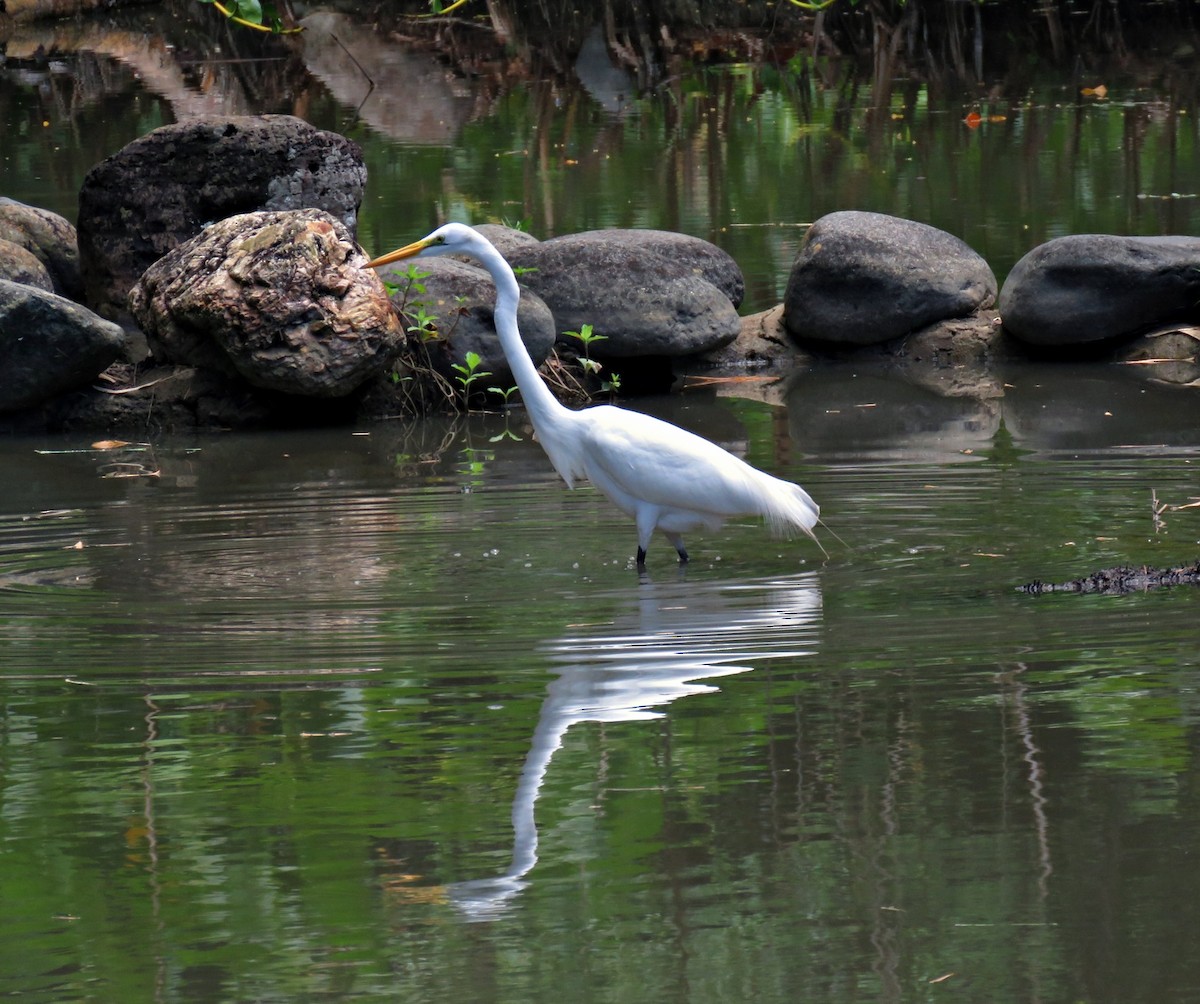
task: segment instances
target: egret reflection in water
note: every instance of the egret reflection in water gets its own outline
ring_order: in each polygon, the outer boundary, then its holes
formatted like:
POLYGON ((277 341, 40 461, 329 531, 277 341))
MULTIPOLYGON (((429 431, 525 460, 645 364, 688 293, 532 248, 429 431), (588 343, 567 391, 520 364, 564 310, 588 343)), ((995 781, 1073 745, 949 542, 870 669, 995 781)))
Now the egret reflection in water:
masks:
POLYGON ((500 876, 451 884, 446 891, 451 901, 471 920, 491 920, 500 916, 528 883, 526 877, 539 860, 535 807, 547 770, 568 729, 580 722, 627 722, 663 718, 663 707, 690 695, 716 692, 718 688, 703 681, 753 670, 769 659, 805 657, 814 651, 821 614, 821 596, 817 574, 807 573, 786 578, 733 583, 676 581, 669 583, 645 582, 631 597, 629 607, 601 632, 566 635, 546 646, 563 669, 549 684, 512 803, 513 849, 510 867, 500 876))

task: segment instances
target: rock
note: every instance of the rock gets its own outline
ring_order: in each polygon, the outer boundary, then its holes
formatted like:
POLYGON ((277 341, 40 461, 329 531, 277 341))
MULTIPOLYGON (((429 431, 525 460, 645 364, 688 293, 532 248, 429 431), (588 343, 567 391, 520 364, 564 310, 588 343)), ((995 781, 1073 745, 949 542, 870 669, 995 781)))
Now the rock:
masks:
POLYGON ((910 364, 918 364, 934 369, 947 369, 988 364, 1009 354, 1005 347, 999 314, 993 309, 985 308, 963 317, 941 320, 910 333, 887 348, 887 355, 910 364))
POLYGON ((31 286, 0 279, 0 411, 13 411, 35 407, 60 394, 89 383, 118 357, 124 342, 124 334, 118 326, 99 317, 77 303, 60 296, 31 286))
POLYGON ((733 375, 767 369, 793 368, 811 361, 811 357, 788 336, 782 321, 783 311, 782 304, 768 310, 741 318, 739 335, 734 341, 682 363, 689 372, 700 371, 733 375))
MULTIPOLYGON (((495 290, 490 277, 483 269, 449 258, 431 258, 417 262, 419 270, 427 274, 420 280, 425 292, 410 291, 401 271, 383 269, 383 278, 399 286, 392 300, 398 310, 404 310, 411 316, 419 307, 434 318, 439 337, 426 342, 431 365, 453 383, 458 375, 452 364, 464 365, 467 352, 476 352, 482 360, 477 369, 492 374, 483 382, 488 386, 510 387, 514 379, 495 332, 494 321, 495 290)), ((518 323, 522 337, 536 365, 542 363, 552 350, 556 337, 555 318, 540 297, 526 290, 522 294, 518 309, 518 323)), ((398 263, 406 271, 411 262, 398 263)))
POLYGON ((105 316, 118 317, 125 311, 127 293, 150 265, 207 226, 225 218, 254 211, 314 208, 326 210, 353 234, 367 174, 360 149, 354 142, 284 114, 237 117, 201 117, 153 130, 90 170, 80 191, 79 246, 88 303, 105 316))
POLYGON ((54 284, 45 266, 32 252, 21 246, 5 239, 0 238, 0 278, 41 289, 47 292, 54 292, 54 284))
POLYGON ((183 244, 147 270, 130 295, 130 308, 145 332, 156 360, 234 372, 256 387, 294 395, 329 398, 349 394, 388 364, 403 343, 400 323, 378 278, 364 267, 366 260, 343 223, 318 209, 285 212, 258 212, 225 219, 183 244))
POLYGON ((812 225, 792 267, 784 301, 785 325, 795 339, 837 345, 864 345, 885 342, 940 320, 965 316, 995 302, 997 284, 988 264, 962 240, 928 225, 875 213, 844 211, 826 215, 812 225))
POLYGON ((1154 325, 1197 318, 1200 295, 1200 237, 1127 237, 1107 235, 1075 235, 1056 238, 1031 250, 1012 268, 1001 293, 999 306, 1005 329, 1018 339, 1035 346, 1056 347, 1103 342, 1135 335, 1154 325))
POLYGON ((592 354, 605 358, 664 357, 691 355, 717 348, 737 338, 741 324, 732 302, 719 288, 695 274, 691 267, 642 248, 631 238, 602 239, 596 234, 568 236, 514 248, 507 257, 513 268, 530 270, 520 273, 521 282, 542 297, 552 312, 559 332, 582 329, 588 323, 605 339, 592 347, 592 354))
POLYGON ((66 219, 55 213, 6 198, 0 198, 0 239, 10 241, 30 252, 43 264, 53 283, 53 291, 72 300, 82 301, 83 287, 80 271, 76 230, 66 219))
POLYGON ((1004 397, 1003 379, 995 372, 995 363, 1009 357, 998 314, 994 309, 984 308, 966 317, 940 321, 914 332, 884 347, 883 352, 891 360, 896 372, 910 383, 933 391, 943 397, 972 398, 983 402, 1004 397))
POLYGON ((472 227, 481 234, 506 258, 510 250, 527 245, 540 243, 536 237, 524 231, 498 224, 480 224, 472 227))
POLYGON ((603 244, 615 242, 660 255, 672 261, 685 274, 690 273, 706 280, 722 291, 736 308, 740 306, 745 292, 744 276, 736 261, 724 250, 701 238, 675 232, 649 229, 624 229, 614 228, 582 232, 549 240, 544 243, 552 246, 560 242, 581 243, 594 242, 603 244))
POLYGON ((26 412, 0 424, 0 430, 14 432, 92 430, 136 432, 143 436, 149 433, 220 428, 224 429, 268 425, 279 418, 277 409, 241 379, 212 371, 180 366, 141 368, 119 361, 108 368, 94 385, 55 399, 35 413, 26 412))

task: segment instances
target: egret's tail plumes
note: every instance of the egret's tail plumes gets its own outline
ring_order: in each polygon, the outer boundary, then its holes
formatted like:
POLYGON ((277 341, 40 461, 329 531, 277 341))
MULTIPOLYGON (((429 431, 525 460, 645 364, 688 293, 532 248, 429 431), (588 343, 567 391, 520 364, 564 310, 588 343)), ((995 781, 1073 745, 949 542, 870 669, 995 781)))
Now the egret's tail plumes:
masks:
POLYGON ((792 537, 799 530, 819 544, 813 530, 819 520, 820 508, 806 491, 797 485, 756 471, 763 480, 763 508, 762 515, 771 532, 779 536, 792 537))

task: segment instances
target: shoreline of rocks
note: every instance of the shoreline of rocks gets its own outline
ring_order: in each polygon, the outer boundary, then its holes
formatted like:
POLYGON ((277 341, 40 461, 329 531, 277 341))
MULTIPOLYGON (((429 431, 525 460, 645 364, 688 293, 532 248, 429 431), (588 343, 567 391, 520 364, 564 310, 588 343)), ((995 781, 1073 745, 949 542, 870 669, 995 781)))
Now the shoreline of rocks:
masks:
MULTIPOLYGON (((0 422, 8 432, 145 427, 185 429, 362 420, 413 412, 411 350, 449 387, 470 353, 495 387, 512 380, 490 323, 494 296, 486 273, 468 262, 423 261, 418 293, 405 270, 393 272, 391 294, 366 264, 354 234, 367 174, 355 143, 286 115, 196 119, 154 130, 96 166, 81 189, 78 227, 44 210, 0 199, 0 422)), ((622 393, 666 390, 681 373, 788 372, 833 361, 875 359, 927 374, 929 384, 962 395, 998 360, 1059 358, 1170 363, 1173 383, 1200 379, 1200 329, 1192 327, 1200 300, 1200 238, 1066 235, 1031 249, 999 288, 987 262, 960 239, 923 223, 848 209, 815 220, 796 254, 783 303, 753 316, 738 316, 745 279, 732 257, 703 239, 663 231, 607 230, 541 240, 500 226, 480 227, 516 268, 524 289, 520 324, 536 361, 581 347, 563 334, 592 324, 596 337, 586 354, 622 373, 622 393)))

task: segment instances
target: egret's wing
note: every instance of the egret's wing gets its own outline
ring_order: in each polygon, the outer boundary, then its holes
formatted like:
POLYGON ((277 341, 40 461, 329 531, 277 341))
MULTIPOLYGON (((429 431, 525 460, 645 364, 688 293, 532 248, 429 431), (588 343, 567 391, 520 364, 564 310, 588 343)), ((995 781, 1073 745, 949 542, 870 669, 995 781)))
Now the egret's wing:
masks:
POLYGON ((585 455, 589 466, 595 468, 588 476, 599 485, 606 480, 630 498, 666 509, 677 508, 723 517, 759 513, 764 510, 759 494, 760 480, 767 477, 713 443, 659 419, 613 407, 604 406, 587 411, 585 455))

